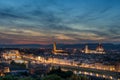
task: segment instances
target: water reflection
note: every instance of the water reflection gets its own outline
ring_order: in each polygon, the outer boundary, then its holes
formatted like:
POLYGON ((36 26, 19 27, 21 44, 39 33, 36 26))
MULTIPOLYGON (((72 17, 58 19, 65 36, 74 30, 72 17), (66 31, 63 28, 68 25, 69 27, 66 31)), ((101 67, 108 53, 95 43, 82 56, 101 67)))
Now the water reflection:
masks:
POLYGON ((120 78, 117 79, 109 75, 106 75, 95 73, 83 71, 79 71, 79 72, 74 71, 75 74, 81 74, 91 76, 99 77, 108 79, 113 80, 120 80, 120 78))

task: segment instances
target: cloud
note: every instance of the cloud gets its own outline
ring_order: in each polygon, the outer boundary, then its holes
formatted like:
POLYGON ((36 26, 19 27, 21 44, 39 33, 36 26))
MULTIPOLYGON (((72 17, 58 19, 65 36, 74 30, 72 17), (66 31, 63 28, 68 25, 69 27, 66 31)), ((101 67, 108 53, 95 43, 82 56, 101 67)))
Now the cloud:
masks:
POLYGON ((55 37, 56 39, 61 40, 76 40, 72 37, 70 37, 63 34, 56 34, 55 37))
POLYGON ((101 40, 105 41, 112 41, 117 40, 118 43, 119 41, 119 31, 120 12, 118 9, 119 6, 117 1, 113 1, 113 0, 110 1, 106 0, 107 1, 101 0, 102 1, 97 0, 93 2, 94 1, 84 0, 80 0, 75 1, 71 0, 67 1, 68 0, 60 0, 62 1, 52 0, 53 1, 48 0, 42 1, 44 0, 21 0, 23 1, 16 0, 8 1, 10 0, 3 1, 5 0, 1 0, 0 3, 0 35, 1 35, 0 39, 5 41, 1 41, 1 43, 4 42, 8 43, 9 41, 12 42, 16 42, 16 44, 18 39, 20 43, 29 41, 31 43, 36 41, 37 42, 47 42, 49 38, 50 39, 52 40, 54 39, 61 40, 61 41, 65 40, 68 42, 72 41, 75 42, 81 42, 79 41, 85 42, 94 40, 92 41, 97 41, 101 40), (35 38, 36 40, 32 39, 35 38))

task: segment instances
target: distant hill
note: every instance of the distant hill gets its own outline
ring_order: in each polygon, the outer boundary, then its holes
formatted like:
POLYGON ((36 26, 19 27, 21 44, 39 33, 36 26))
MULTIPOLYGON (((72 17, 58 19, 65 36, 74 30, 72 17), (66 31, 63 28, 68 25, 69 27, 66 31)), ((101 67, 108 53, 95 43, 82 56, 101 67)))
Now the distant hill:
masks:
POLYGON ((43 47, 43 45, 37 44, 12 44, 14 45, 8 44, 0 44, 0 48, 36 48, 43 47))
MULTIPOLYGON (((86 44, 58 44, 58 46, 57 44, 58 48, 84 48, 86 44)), ((109 43, 105 43, 101 45, 106 49, 120 49, 120 44, 115 44, 109 43)), ((90 49, 95 49, 98 45, 98 43, 87 43, 87 45, 88 45, 90 49)))
MULTIPOLYGON (((52 44, 48 45, 34 44, 19 44, 9 45, 11 44, 8 45, 4 44, 0 44, 0 48, 52 48, 53 45, 52 44)), ((80 49, 84 48, 86 44, 57 44, 57 48, 80 48, 80 49)), ((106 49, 120 49, 120 44, 113 44, 109 43, 105 43, 101 45, 106 49)), ((95 49, 96 48, 98 44, 96 43, 87 43, 87 45, 88 45, 90 49, 95 49)))

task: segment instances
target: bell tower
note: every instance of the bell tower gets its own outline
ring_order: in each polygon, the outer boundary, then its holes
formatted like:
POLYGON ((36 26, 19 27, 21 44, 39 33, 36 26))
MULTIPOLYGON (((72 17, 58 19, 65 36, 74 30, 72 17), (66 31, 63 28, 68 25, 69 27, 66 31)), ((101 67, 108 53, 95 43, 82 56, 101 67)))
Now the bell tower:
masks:
POLYGON ((54 42, 53 47, 53 51, 56 51, 56 42, 54 42))
POLYGON ((85 53, 89 53, 88 45, 86 45, 85 48, 85 53))

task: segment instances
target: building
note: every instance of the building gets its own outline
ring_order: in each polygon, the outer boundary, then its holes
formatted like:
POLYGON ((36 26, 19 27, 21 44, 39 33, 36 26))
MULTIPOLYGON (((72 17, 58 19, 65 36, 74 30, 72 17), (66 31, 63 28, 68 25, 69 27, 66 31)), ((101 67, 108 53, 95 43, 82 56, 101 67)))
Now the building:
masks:
POLYGON ((0 77, 5 75, 4 72, 4 67, 0 65, 0 77))
POLYGON ((93 50, 89 49, 88 45, 86 45, 84 49, 83 48, 82 53, 87 53, 87 54, 91 53, 98 54, 105 54, 105 51, 101 44, 100 44, 95 48, 97 49, 93 50))
POLYGON ((3 76, 5 76, 5 74, 10 72, 10 68, 9 67, 0 65, 0 77, 3 76))
POLYGON ((10 50, 6 51, 2 53, 2 57, 7 60, 7 59, 11 59, 16 60, 17 59, 21 59, 21 56, 18 50, 10 50))
POLYGON ((4 73, 9 73, 10 71, 9 67, 4 67, 4 73))
POLYGON ((68 53, 66 51, 62 50, 58 50, 56 46, 56 42, 54 42, 53 47, 52 53, 55 54, 59 54, 66 55, 68 53))
POLYGON ((115 68, 117 72, 120 72, 120 63, 119 62, 115 64, 115 68))

